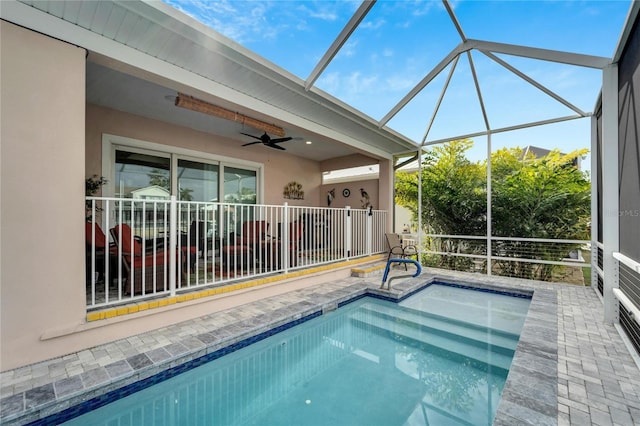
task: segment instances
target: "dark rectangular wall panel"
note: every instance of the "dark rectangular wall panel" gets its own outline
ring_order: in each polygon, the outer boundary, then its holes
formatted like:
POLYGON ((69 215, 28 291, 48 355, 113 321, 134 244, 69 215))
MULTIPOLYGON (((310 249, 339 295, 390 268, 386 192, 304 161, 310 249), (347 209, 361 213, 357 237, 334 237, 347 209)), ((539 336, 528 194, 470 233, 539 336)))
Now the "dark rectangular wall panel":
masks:
MULTIPOLYGON (((640 99, 640 39, 639 22, 637 18, 618 64, 619 114, 619 135, 619 242, 620 252, 640 263, 640 99)), ((638 273, 622 264, 620 265, 619 284, 620 288, 634 306, 640 307, 640 277, 638 273)), ((640 353, 640 318, 634 318, 630 311, 620 304, 619 309, 619 321, 636 350, 640 353)))
POLYGON ((640 262, 640 113, 640 33, 637 20, 631 32, 618 66, 619 102, 619 175, 620 179, 619 192, 619 220, 620 252, 640 262))

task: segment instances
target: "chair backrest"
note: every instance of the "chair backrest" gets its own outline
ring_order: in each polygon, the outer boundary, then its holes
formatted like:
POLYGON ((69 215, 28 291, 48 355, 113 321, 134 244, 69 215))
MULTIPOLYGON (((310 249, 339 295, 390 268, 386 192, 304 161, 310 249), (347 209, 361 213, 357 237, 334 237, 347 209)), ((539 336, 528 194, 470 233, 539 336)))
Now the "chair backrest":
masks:
POLYGON ((265 238, 267 234, 269 225, 267 221, 261 220, 263 221, 247 221, 243 223, 242 228, 242 239, 244 243, 248 244, 250 243, 259 242, 265 238))
POLYGON ((298 242, 302 236, 304 228, 304 224, 301 222, 296 221, 294 222, 290 222, 289 227, 289 240, 294 243, 298 242))
POLYGON ((110 232, 115 242, 118 246, 122 248, 123 253, 138 255, 142 255, 142 246, 139 241, 132 237, 132 232, 130 226, 126 224, 119 224, 112 228, 111 228, 110 232))
POLYGON ((394 233, 386 233, 387 242, 388 242, 390 251, 391 250, 395 247, 402 247, 402 246, 399 235, 394 233))
POLYGON ((204 241, 205 235, 204 236, 205 228, 205 221, 195 221, 195 220, 191 222, 189 232, 189 241, 191 246, 202 245, 204 241))
POLYGON ((98 224, 94 222, 85 222, 85 228, 86 246, 93 246, 98 249, 102 248, 102 249, 106 248, 107 242, 106 237, 104 233, 98 224))

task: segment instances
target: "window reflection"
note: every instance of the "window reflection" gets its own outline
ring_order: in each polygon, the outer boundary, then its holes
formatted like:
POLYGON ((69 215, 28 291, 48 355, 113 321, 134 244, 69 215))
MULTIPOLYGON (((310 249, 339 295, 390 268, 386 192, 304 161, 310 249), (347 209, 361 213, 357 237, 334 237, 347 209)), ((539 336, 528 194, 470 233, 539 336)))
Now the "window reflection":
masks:
POLYGON ((191 201, 214 202, 218 201, 218 179, 219 167, 216 165, 180 159, 178 162, 178 199, 184 201, 191 201))
POLYGON ((231 203, 256 204, 257 197, 256 188, 256 172, 252 171, 229 167, 225 167, 224 180, 224 201, 231 203))
POLYGON ((115 196, 122 198, 130 198, 150 200, 162 200, 170 198, 170 184, 171 180, 170 167, 170 158, 157 156, 146 154, 116 150, 115 173, 115 196))

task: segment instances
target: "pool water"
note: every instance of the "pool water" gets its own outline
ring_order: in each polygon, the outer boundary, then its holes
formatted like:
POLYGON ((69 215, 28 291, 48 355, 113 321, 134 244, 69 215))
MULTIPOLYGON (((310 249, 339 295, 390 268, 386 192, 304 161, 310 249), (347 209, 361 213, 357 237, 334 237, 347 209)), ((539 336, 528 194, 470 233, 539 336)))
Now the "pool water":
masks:
POLYGON ((398 304, 368 297, 357 300, 333 312, 318 317, 69 421, 68 425, 400 425, 488 425, 492 423, 530 301, 525 298, 434 284, 398 304))

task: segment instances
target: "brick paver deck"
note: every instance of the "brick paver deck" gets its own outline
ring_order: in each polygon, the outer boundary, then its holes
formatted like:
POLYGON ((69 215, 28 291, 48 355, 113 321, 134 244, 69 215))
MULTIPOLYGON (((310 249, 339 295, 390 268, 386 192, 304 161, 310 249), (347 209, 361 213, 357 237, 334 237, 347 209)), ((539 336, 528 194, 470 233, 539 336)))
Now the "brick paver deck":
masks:
MULTIPOLYGON (((398 296, 414 289, 435 276, 454 281, 533 292, 532 303, 513 362, 494 424, 625 425, 640 425, 640 371, 637 363, 615 327, 604 323, 602 302, 591 288, 564 284, 554 284, 496 277, 490 279, 476 274, 465 274, 425 269, 420 277, 413 279, 396 279, 390 294, 398 296)), ((380 270, 377 276, 344 279, 268 298, 146 333, 0 374, 1 395, 0 424, 23 424, 76 405, 90 398, 138 381, 214 351, 322 309, 333 308, 335 304, 368 291, 379 292, 380 270)))

